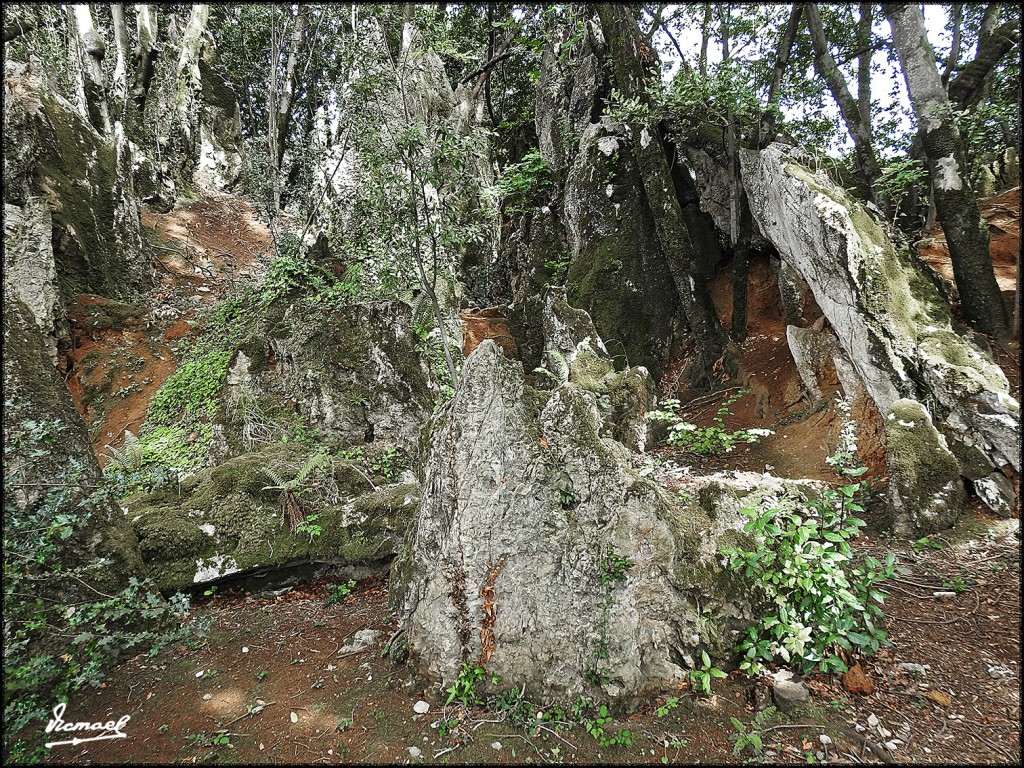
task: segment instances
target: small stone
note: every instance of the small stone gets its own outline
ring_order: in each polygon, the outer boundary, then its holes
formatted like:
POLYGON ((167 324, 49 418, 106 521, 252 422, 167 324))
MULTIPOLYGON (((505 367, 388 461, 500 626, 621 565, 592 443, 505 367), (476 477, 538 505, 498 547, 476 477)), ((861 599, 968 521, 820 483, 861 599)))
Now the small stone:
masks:
POLYGON ((1006 666, 993 664, 989 666, 987 671, 990 678, 994 679, 1007 678, 1015 677, 1013 671, 1006 666))
POLYGON ((244 646, 243 646, 241 650, 242 653, 245 654, 249 652, 249 648, 244 646))
POLYGON ((500 741, 496 741, 491 743, 491 748, 495 750, 499 750, 503 747, 500 741))
POLYGON ((430 708, 430 704, 424 700, 419 700, 413 705, 413 709, 416 714, 426 714, 430 708))
POLYGON ((868 715, 867 722, 870 727, 877 727, 879 724, 879 720, 875 714, 872 713, 868 715))
POLYGON ((421 750, 418 747, 412 746, 407 748, 408 755, 413 758, 419 758, 422 754, 421 750))
POLYGON ((299 718, 298 717, 297 713, 295 711, 291 711, 290 714, 290 721, 293 723, 297 723, 299 718))
POLYGON ((902 671, 915 674, 922 675, 922 676, 926 674, 926 667, 920 664, 904 662, 897 664, 897 668, 902 671))
POLYGON ((784 671, 773 674, 772 692, 776 705, 783 711, 791 710, 797 707, 810 703, 810 696, 807 688, 803 683, 793 679, 792 673, 784 671))
POLYGON ((885 743, 886 748, 891 752, 895 752, 897 750, 898 744, 896 740, 892 740, 885 743))
POLYGON ((208 694, 204 694, 203 699, 204 701, 208 701, 212 699, 213 697, 214 696, 210 693, 206 693, 208 694))
POLYGON ((843 674, 842 681, 844 687, 848 692, 866 695, 871 694, 874 690, 874 684, 868 676, 861 665, 856 664, 843 674))

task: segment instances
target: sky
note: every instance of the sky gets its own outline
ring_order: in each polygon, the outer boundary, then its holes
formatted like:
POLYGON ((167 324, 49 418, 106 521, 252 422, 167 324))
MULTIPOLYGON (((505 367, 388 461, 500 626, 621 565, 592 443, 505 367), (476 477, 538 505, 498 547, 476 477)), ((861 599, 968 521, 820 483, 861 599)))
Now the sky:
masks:
MULTIPOLYGON (((876 52, 873 58, 873 70, 871 88, 873 100, 877 101, 882 110, 890 109, 895 102, 900 119, 900 129, 907 134, 915 129, 902 73, 896 64, 889 64, 882 52, 876 52)), ((944 6, 925 3, 924 8, 924 18, 929 41, 939 55, 948 54, 951 43, 950 34, 945 31, 948 15, 944 6)), ((688 61, 696 62, 700 50, 701 36, 699 28, 691 26, 672 31, 688 61)), ((678 69, 677 54, 662 31, 658 33, 658 42, 669 46, 669 51, 662 54, 662 60, 672 65, 664 75, 669 81, 678 69)), ((853 144, 847 132, 843 131, 828 151, 833 156, 846 155, 852 150, 853 144)), ((873 29, 875 34, 891 40, 891 32, 888 21, 879 13, 874 18, 873 29)), ((722 59, 720 48, 713 40, 708 51, 708 65, 719 64, 722 59)), ((838 109, 830 98, 826 100, 826 112, 833 117, 838 116, 838 109)), ((973 55, 973 51, 963 51, 962 57, 968 59, 973 55)), ((675 8, 670 5, 664 13, 667 18, 675 8)), ((791 111, 784 110, 784 115, 790 117, 797 116, 791 111)), ((789 9, 789 4, 774 6, 780 9, 789 9)), ((855 83, 851 83, 851 90, 855 88, 855 83)))

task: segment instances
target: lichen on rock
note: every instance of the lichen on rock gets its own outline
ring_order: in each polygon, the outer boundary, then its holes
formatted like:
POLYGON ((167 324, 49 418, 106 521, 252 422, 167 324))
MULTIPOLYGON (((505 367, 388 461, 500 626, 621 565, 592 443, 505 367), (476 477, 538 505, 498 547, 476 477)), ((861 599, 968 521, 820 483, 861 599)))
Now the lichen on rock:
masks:
POLYGON ((889 525, 897 535, 914 538, 950 528, 965 508, 965 494, 957 459, 949 450, 944 438, 935 427, 928 412, 922 404, 908 399, 900 399, 892 404, 884 419, 889 481, 889 525))

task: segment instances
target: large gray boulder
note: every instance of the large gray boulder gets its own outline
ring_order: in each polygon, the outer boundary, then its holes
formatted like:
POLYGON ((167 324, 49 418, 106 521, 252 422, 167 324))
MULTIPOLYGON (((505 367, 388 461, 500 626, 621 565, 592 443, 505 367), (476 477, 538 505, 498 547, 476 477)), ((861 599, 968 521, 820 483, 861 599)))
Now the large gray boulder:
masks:
POLYGON ((152 269, 142 244, 138 204, 133 187, 131 151, 119 123, 111 136, 101 136, 71 104, 44 85, 25 65, 7 61, 5 65, 4 112, 4 281, 30 310, 45 337, 48 354, 55 359, 59 348, 70 344, 70 330, 66 320, 66 308, 77 294, 89 293, 128 301, 152 282, 152 269))
MULTIPOLYGON (((806 280, 844 350, 880 413, 887 413, 896 401, 906 398, 927 404, 935 422, 960 462, 959 474, 980 478, 1005 466, 1019 472, 1020 409, 999 366, 954 322, 948 306, 930 280, 912 263, 909 253, 894 245, 883 226, 859 203, 820 172, 810 170, 811 160, 794 148, 774 143, 762 152, 748 151, 741 154, 742 177, 754 215, 766 237, 775 245, 783 259, 806 280)), ((942 482, 954 482, 952 475, 942 482)))
POLYGON ((627 706, 669 681, 683 681, 703 649, 722 664, 741 630, 756 620, 749 589, 739 574, 721 569, 719 547, 742 541, 741 496, 756 505, 757 483, 735 491, 727 479, 699 491, 687 503, 670 499, 660 486, 633 471, 625 446, 603 436, 597 394, 567 381, 549 393, 526 386, 521 364, 502 355, 498 346, 488 339, 467 358, 459 392, 435 416, 425 437, 420 468, 421 512, 392 568, 392 594, 407 636, 412 663, 423 676, 450 682, 458 675, 461 662, 477 660, 503 679, 501 686, 525 690, 534 701, 567 701, 578 695, 595 696, 627 706))

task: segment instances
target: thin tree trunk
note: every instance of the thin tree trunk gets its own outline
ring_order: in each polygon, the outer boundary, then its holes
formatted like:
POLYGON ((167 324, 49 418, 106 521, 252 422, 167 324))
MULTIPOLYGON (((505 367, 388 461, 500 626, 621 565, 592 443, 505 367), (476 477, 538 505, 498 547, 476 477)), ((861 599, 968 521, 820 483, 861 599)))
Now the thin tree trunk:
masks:
POLYGON ((278 130, 277 123, 278 111, 277 107, 278 103, 277 91, 278 87, 277 62, 279 51, 279 43, 277 25, 276 9, 272 9, 271 35, 270 46, 270 70, 269 74, 270 86, 268 97, 268 123, 267 138, 268 144, 267 171, 271 178, 272 196, 271 202, 270 221, 271 231, 275 228, 280 209, 280 190, 278 166, 276 160, 278 156, 278 130))
POLYGON ((872 135, 871 114, 871 64, 874 51, 871 47, 871 36, 874 3, 860 3, 859 14, 857 44, 861 52, 858 57, 857 83, 858 89, 858 107, 862 121, 862 129, 870 139, 872 135))
POLYGON ((830 52, 828 42, 824 34, 818 9, 816 4, 810 3, 804 8, 815 53, 815 67, 819 75, 823 77, 838 107, 849 132, 854 142, 858 166, 864 181, 869 189, 871 200, 888 215, 889 204, 878 191, 878 181, 880 177, 880 169, 872 144, 870 134, 865 132, 865 120, 856 101, 849 91, 845 79, 830 52))
POLYGON ((109 110, 105 90, 102 63, 105 53, 105 45, 95 28, 88 4, 73 4, 69 9, 74 22, 73 27, 76 33, 83 76, 84 107, 90 122, 97 131, 104 134, 109 133, 111 129, 109 110))
POLYGON ((987 84, 992 71, 1002 58, 1020 43, 1020 28, 1017 23, 1009 22, 993 30, 991 34, 980 40, 975 58, 961 69, 960 73, 949 83, 949 99, 963 108, 973 106, 983 100, 987 84))
POLYGON ((774 139, 777 114, 777 105, 780 94, 783 77, 788 64, 793 46, 799 27, 799 23, 803 8, 802 4, 794 3, 791 8, 790 16, 777 52, 766 108, 758 125, 758 136, 754 146, 762 149, 774 139))
POLYGON ((703 7, 704 13, 701 30, 701 45, 698 63, 698 70, 702 79, 707 76, 707 55, 710 33, 712 17, 712 9, 711 4, 705 3, 703 7))
POLYGON ((156 10, 150 4, 136 4, 136 15, 137 43, 133 56, 133 76, 132 97, 140 114, 144 111, 149 89, 155 70, 155 64, 160 51, 158 44, 158 27, 156 10))
POLYGON ((891 25, 894 42, 918 124, 923 146, 929 161, 934 187, 937 212, 945 234, 964 314, 978 329, 998 339, 1005 339, 1009 333, 1009 319, 999 290, 990 256, 988 228, 979 211, 976 198, 968 177, 963 140, 952 118, 952 108, 935 65, 935 57, 926 36, 922 12, 917 4, 886 3, 882 6, 891 25))
MULTIPOLYGON (((705 280, 700 274, 690 237, 685 225, 660 137, 654 128, 632 123, 632 151, 638 164, 645 194, 653 217, 657 236, 667 261, 685 315, 695 339, 697 359, 692 370, 691 380, 696 389, 713 384, 722 372, 721 366, 731 367, 731 361, 727 360, 728 337, 717 315, 705 280)), ((637 43, 644 40, 628 10, 622 4, 599 4, 597 10, 607 48, 607 57, 614 83, 625 97, 649 103, 644 68, 637 54, 637 43)))
POLYGON ((306 47, 307 18, 310 11, 310 5, 300 3, 295 19, 284 77, 281 85, 276 108, 278 114, 275 123, 277 132, 275 161, 277 170, 281 169, 286 146, 286 141, 293 111, 295 90, 297 85, 298 66, 300 54, 306 47))
POLYGON ((944 87, 947 87, 953 71, 956 69, 959 62, 960 50, 962 42, 962 15, 963 7, 961 3, 954 3, 951 12, 952 40, 950 53, 945 67, 941 77, 941 81, 944 87))
POLYGON ((112 3, 110 7, 112 18, 116 56, 111 85, 111 99, 115 120, 123 122, 124 111, 127 97, 127 73, 128 45, 124 6, 118 3, 112 3))

